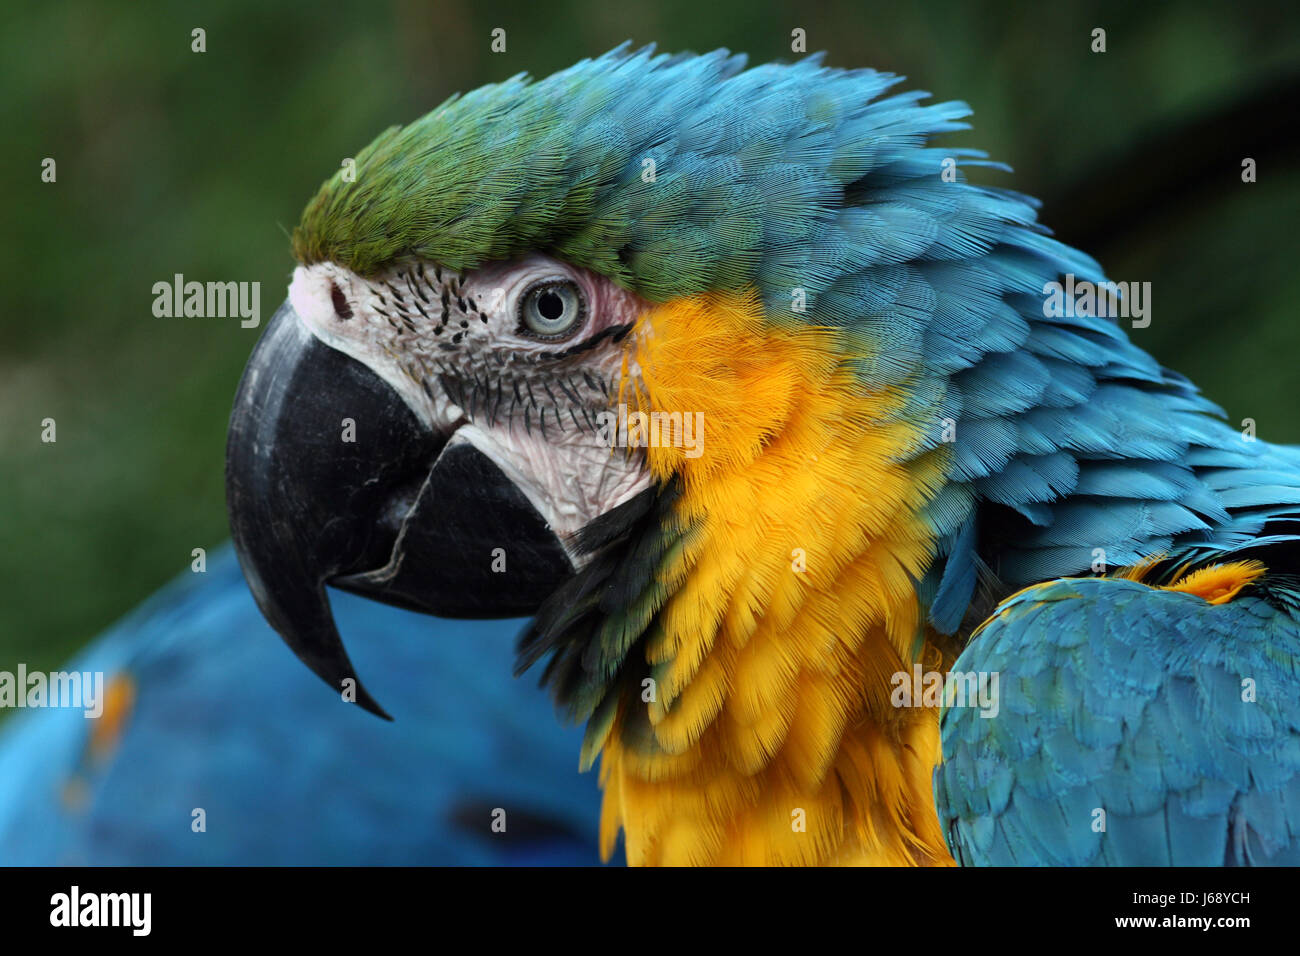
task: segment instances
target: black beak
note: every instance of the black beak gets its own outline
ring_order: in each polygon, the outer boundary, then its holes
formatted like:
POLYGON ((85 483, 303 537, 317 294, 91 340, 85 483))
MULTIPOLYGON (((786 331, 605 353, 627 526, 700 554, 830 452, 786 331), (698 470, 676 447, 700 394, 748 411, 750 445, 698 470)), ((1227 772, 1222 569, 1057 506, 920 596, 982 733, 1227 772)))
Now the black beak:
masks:
POLYGON ((357 679, 330 611, 325 586, 330 584, 406 608, 451 617, 504 617, 530 614, 575 570, 567 551, 538 511, 491 460, 460 434, 438 434, 422 423, 397 392, 363 364, 317 340, 286 301, 274 315, 249 359, 236 396, 228 436, 226 478, 228 511, 235 545, 245 577, 265 617, 301 660, 338 692, 353 691, 355 701, 376 715, 388 717, 357 679))

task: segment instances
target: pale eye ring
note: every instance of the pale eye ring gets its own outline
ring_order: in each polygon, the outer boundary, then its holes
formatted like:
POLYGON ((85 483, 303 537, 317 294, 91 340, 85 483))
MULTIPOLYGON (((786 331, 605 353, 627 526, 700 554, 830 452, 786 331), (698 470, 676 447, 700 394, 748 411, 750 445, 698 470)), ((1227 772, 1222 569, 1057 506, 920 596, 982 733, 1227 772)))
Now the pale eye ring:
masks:
POLYGON ((567 337, 582 327, 587 311, 585 296, 577 283, 568 279, 548 279, 534 283, 525 290, 519 301, 519 317, 520 331, 531 336, 546 339, 558 339, 567 337))

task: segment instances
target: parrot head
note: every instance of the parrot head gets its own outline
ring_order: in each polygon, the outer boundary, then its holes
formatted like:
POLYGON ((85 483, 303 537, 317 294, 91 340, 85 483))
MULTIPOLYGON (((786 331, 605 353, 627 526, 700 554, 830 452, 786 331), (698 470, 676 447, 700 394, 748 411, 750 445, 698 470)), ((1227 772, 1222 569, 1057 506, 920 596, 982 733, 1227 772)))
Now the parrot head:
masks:
MULTIPOLYGON (((298 267, 286 303, 278 310, 248 364, 232 418, 228 452, 228 497, 235 538, 247 577, 267 617, 298 654, 333 687, 354 677, 332 620, 324 588, 326 583, 429 614, 456 617, 529 616, 585 562, 577 540, 583 530, 649 484, 644 466, 593 442, 596 416, 608 407, 619 383, 621 345, 636 317, 635 297, 595 275, 541 254, 458 272, 434 262, 407 262, 367 278, 331 261, 298 267)), ((358 703, 379 712, 369 693, 356 684, 358 703)))
MULTIPOLYGON (((752 68, 727 51, 676 57, 622 48, 536 82, 521 76, 450 100, 409 126, 387 130, 311 199, 292 238, 298 263, 288 294, 251 356, 235 401, 228 441, 228 503, 238 556, 260 608, 294 651, 335 689, 356 679, 328 607, 327 585, 440 616, 534 618, 520 645, 520 669, 546 657, 545 678, 573 717, 587 723, 583 765, 602 755, 605 847, 626 828, 630 860, 708 862, 947 861, 929 790, 939 737, 934 712, 892 705, 890 675, 947 663, 975 596, 979 559, 1001 535, 1024 546, 1001 549, 1007 581, 1087 566, 1087 551, 1030 533, 1079 476, 1075 461, 1092 432, 1064 436, 1063 409, 1086 406, 1104 381, 1159 380, 1160 370, 1104 322, 1042 323, 1042 285, 1065 273, 1100 280, 1096 263, 1045 235, 1030 199, 967 182, 959 166, 990 165, 978 151, 930 145, 931 137, 964 128, 964 103, 920 104, 925 93, 890 93, 895 76, 825 68, 818 59, 752 68)), ((358 683, 356 701, 381 713, 358 683)))

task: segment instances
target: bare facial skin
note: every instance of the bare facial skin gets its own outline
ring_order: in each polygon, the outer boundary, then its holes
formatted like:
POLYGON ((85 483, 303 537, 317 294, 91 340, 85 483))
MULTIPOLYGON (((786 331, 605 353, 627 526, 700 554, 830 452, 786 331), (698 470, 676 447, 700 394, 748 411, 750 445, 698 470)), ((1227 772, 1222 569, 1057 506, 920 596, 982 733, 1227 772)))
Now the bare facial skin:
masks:
POLYGON ((624 340, 646 304, 635 295, 598 276, 541 255, 460 273, 422 262, 396 268, 374 278, 363 278, 331 262, 296 268, 288 299, 307 328, 321 341, 366 365, 396 390, 420 419, 437 431, 454 432, 451 442, 470 442, 502 469, 563 539, 650 485, 642 453, 613 448, 598 439, 596 415, 615 406, 624 357, 624 340))

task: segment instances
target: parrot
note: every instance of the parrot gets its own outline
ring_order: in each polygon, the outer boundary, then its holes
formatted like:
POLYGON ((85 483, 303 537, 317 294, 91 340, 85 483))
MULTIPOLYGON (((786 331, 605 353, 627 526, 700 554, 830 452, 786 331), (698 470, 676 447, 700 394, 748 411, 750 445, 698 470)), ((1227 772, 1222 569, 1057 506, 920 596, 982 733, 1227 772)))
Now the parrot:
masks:
POLYGON ((969 128, 970 106, 900 89, 893 73, 826 66, 824 56, 753 66, 732 51, 673 54, 625 45, 537 80, 526 73, 452 97, 413 123, 389 128, 318 188, 291 235, 295 265, 287 296, 251 352, 234 400, 227 440, 226 500, 238 559, 261 612, 299 658, 332 688, 355 687, 358 706, 387 716, 349 658, 326 588, 445 618, 527 617, 514 670, 537 668, 567 720, 583 726, 579 766, 600 769, 600 849, 636 865, 1220 865, 1300 862, 1300 452, 1235 429, 1189 379, 1160 365, 1129 336, 1150 317, 1151 297, 1136 280, 1114 283, 1092 257, 1052 237, 1033 198, 979 180, 1010 170, 982 151, 937 140, 969 128))
POLYGON ((93 865, 239 866, 260 865, 596 865, 599 794, 595 781, 578 773, 573 755, 582 735, 556 720, 544 692, 522 693, 509 674, 518 621, 440 621, 344 594, 334 603, 340 622, 373 640, 368 664, 384 675, 395 695, 401 733, 324 694, 263 621, 229 546, 209 552, 203 573, 186 572, 89 646, 70 668, 105 674, 101 714, 88 720, 81 709, 49 708, 20 711, 0 728, 0 866, 93 865))

